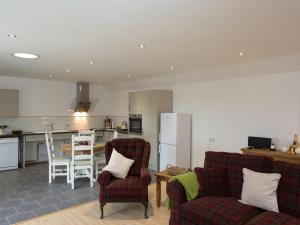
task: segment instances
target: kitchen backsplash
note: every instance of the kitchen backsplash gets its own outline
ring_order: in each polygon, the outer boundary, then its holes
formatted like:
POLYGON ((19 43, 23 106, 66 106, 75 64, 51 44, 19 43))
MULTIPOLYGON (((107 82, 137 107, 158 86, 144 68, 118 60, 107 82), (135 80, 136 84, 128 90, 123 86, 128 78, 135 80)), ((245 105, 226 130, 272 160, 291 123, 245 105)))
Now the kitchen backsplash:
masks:
MULTIPOLYGON (((48 128, 47 124, 50 125, 53 123, 53 130, 75 130, 91 128, 103 128, 104 124, 105 116, 32 116, 28 117, 8 118, 0 118, 0 125, 9 125, 8 131, 14 130, 33 131, 46 131, 48 128)), ((113 122, 115 127, 119 125, 123 121, 128 122, 128 116, 113 116, 109 118, 111 118, 113 122)))

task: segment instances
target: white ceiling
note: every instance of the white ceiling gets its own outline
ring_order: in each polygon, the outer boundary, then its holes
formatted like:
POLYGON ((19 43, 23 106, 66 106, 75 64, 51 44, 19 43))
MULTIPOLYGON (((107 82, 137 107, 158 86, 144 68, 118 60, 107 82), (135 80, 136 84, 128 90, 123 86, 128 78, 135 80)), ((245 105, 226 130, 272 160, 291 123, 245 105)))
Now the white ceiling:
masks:
POLYGON ((134 80, 164 77, 171 79, 179 74, 184 74, 194 71, 203 71, 280 57, 300 54, 300 0, 105 0, 25 0, 2 0, 0 11, 0 75, 45 79, 50 79, 49 74, 53 75, 52 79, 56 80, 97 82, 101 80, 105 84, 110 85, 134 80), (10 55, 15 52, 26 52, 35 53, 41 56, 38 60, 29 60, 19 59, 10 55), (16 34, 16 39, 8 38, 7 34, 16 34), (142 49, 137 46, 144 43, 147 47, 142 49), (65 73, 66 68, 72 69, 72 73, 65 73), (176 69, 169 69, 172 64, 176 69), (239 56, 241 50, 245 55, 239 56), (132 74, 129 79, 126 74, 132 74), (90 65, 91 60, 94 64, 90 65))

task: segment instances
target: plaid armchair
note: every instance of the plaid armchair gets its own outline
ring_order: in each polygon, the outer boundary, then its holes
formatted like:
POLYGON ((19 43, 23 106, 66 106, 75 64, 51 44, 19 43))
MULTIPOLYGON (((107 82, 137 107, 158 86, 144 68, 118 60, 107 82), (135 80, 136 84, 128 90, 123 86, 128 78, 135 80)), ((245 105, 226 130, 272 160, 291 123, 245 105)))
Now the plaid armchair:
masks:
POLYGON ((105 149, 105 153, 106 163, 108 163, 112 153, 113 148, 114 149, 127 158, 133 159, 134 163, 131 168, 126 179, 121 179, 113 177, 108 171, 104 171, 100 174, 98 178, 98 183, 100 184, 99 203, 100 201, 101 218, 103 218, 103 208, 106 203, 119 202, 140 202, 144 205, 145 209, 144 216, 148 218, 147 212, 148 206, 148 186, 151 181, 151 176, 148 169, 148 166, 150 154, 150 144, 142 139, 132 138, 134 139, 115 139, 106 143, 105 149))

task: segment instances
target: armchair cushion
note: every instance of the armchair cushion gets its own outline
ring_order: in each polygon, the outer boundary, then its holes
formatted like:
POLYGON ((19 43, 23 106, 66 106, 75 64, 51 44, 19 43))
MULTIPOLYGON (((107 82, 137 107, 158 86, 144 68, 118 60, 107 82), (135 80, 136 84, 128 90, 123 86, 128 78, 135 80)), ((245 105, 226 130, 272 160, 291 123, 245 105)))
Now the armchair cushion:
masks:
POLYGON ((142 168, 141 171, 140 175, 141 174, 140 178, 141 186, 148 186, 151 182, 151 176, 148 168, 142 168))
POLYGON ((114 149, 113 150, 110 159, 108 163, 103 169, 103 171, 108 171, 115 177, 124 179, 127 175, 131 167, 134 162, 134 160, 129 159, 125 157, 114 149))
POLYGON ((220 168, 195 168, 195 172, 197 176, 200 186, 198 197, 211 196, 229 196, 229 192, 227 180, 227 173, 226 169, 220 168))
POLYGON ((140 178, 136 176, 129 176, 125 179, 114 179, 105 189, 105 195, 106 201, 111 202, 122 202, 131 201, 131 199, 137 200, 140 199, 142 189, 141 186, 140 182, 140 178))

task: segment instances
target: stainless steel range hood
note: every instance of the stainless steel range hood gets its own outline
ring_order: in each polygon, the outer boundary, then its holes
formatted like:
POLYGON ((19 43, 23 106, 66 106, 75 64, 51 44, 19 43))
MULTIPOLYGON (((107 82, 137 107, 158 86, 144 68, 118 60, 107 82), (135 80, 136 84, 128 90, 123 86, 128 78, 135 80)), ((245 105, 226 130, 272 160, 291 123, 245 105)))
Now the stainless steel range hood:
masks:
POLYGON ((91 105, 91 103, 89 100, 89 83, 79 82, 81 83, 77 83, 77 94, 76 103, 75 112, 88 112, 91 105))

